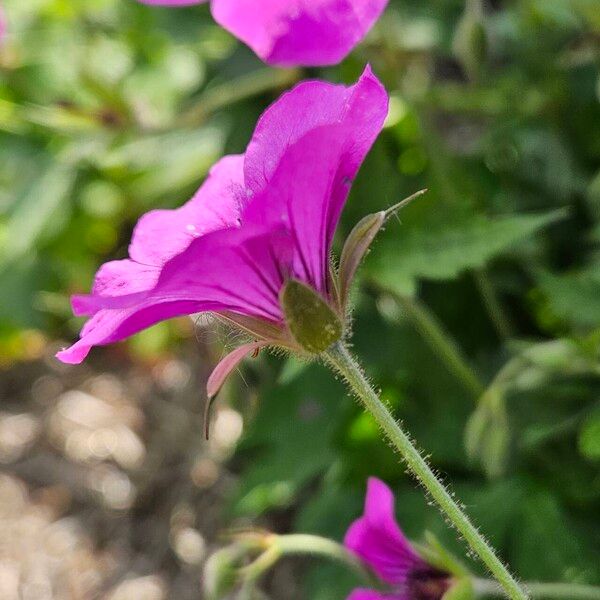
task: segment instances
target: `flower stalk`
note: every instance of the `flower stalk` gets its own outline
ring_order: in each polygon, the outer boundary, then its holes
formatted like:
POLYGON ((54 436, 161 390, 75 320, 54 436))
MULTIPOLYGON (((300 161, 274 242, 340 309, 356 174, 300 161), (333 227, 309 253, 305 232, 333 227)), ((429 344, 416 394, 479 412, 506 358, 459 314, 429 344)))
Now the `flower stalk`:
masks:
POLYGON ((289 534, 276 536, 276 544, 282 555, 307 555, 315 557, 323 557, 346 566, 357 575, 358 578, 364 583, 370 583, 372 579, 372 575, 359 560, 342 545, 330 539, 314 535, 306 534, 289 534))
POLYGON ((516 581, 502 562, 434 473, 402 427, 393 417, 371 386, 357 363, 342 342, 337 342, 322 355, 325 361, 338 373, 344 377, 353 393, 372 415, 395 448, 399 451, 411 471, 438 505, 441 511, 456 528, 490 571, 511 600, 527 600, 529 596, 516 581))
MULTIPOLYGON (((270 533, 266 535, 258 535, 255 540, 246 540, 247 551, 251 553, 260 550, 260 554, 248 565, 238 570, 238 578, 245 584, 254 583, 277 563, 281 559, 287 556, 306 556, 324 558, 345 566, 356 575, 360 582, 368 585, 374 582, 373 576, 366 566, 351 552, 347 548, 335 541, 324 537, 308 534, 290 534, 280 535, 270 533)), ((239 543, 244 546, 244 539, 240 538, 239 543)))

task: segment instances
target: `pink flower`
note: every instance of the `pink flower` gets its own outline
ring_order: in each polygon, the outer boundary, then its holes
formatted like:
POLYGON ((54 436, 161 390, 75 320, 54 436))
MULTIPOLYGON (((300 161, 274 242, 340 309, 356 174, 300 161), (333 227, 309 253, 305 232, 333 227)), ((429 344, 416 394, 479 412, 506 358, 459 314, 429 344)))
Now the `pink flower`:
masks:
MULTIPOLYGON (((211 0, 211 11, 216 21, 224 28, 251 47, 261 59, 270 64, 289 66, 299 65, 316 66, 338 64, 363 39, 384 10, 388 0, 211 0)), ((184 6, 203 3, 209 0, 138 0, 147 4, 169 6, 184 6)))
MULTIPOLYGON (((245 154, 220 159, 194 197, 178 210, 153 210, 139 219, 129 247, 129 258, 105 263, 98 272, 90 295, 73 297, 74 313, 90 316, 77 343, 56 355, 65 363, 80 363, 92 347, 119 341, 163 319, 207 311, 245 330, 255 340, 232 353, 214 372, 208 387, 212 396, 226 376, 249 351, 269 344, 309 354, 326 348, 311 345, 311 331, 328 346, 342 335, 336 323, 344 323, 345 297, 338 291, 347 289, 347 282, 339 282, 330 269, 330 253, 333 236, 353 179, 382 126, 387 112, 388 97, 381 84, 368 67, 357 83, 349 88, 314 80, 302 83, 276 101, 260 118, 245 154), (306 324, 301 327, 294 321, 299 306, 306 324)), ((350 251, 344 263, 345 280, 351 280, 358 262, 350 251)))
POLYGON ((452 582, 450 575, 428 564, 414 549, 397 524, 394 514, 394 497, 390 489, 381 481, 375 478, 369 478, 363 516, 354 522, 348 530, 344 542, 345 546, 371 568, 387 589, 383 592, 365 589, 356 589, 347 600, 440 600, 450 587, 452 582))

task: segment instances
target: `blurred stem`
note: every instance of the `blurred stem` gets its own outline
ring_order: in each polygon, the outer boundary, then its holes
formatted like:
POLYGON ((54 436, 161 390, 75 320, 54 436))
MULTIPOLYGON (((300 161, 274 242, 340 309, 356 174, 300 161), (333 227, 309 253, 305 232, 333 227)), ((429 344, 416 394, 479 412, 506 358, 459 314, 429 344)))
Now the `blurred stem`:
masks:
POLYGON ((489 316, 500 339, 505 340, 513 337, 513 326, 500 301, 493 285, 487 273, 483 270, 476 270, 474 273, 475 282, 480 293, 489 316))
POLYGON ((477 554, 512 600, 526 600, 528 597, 501 561, 451 495, 434 473, 402 427, 394 418, 388 409, 382 402, 369 383, 360 367, 342 342, 338 342, 325 352, 323 358, 335 371, 345 378, 350 388, 354 394, 375 419, 391 443, 400 453, 410 470, 428 492, 446 518, 451 522, 465 539, 474 553, 477 554))
POLYGON ((483 395, 485 388, 474 371, 468 363, 455 342, 437 318, 427 307, 417 299, 407 295, 392 293, 392 297, 399 303, 425 341, 443 362, 448 370, 456 377, 466 390, 477 399, 483 395))
POLYGON ((301 73, 296 69, 262 69, 223 83, 212 88, 203 93, 197 102, 182 115, 177 125, 185 127, 197 126, 205 121, 207 117, 221 109, 227 107, 231 104, 280 88, 286 88, 299 80, 301 73))
MULTIPOLYGON (((533 599, 548 600, 600 600, 600 587, 595 586, 571 583, 538 583, 532 582, 523 584, 533 599)), ((475 591, 477 596, 488 597, 504 597, 504 592, 495 581, 480 579, 475 579, 473 583, 475 591)))
POLYGON ((303 534, 289 534, 287 535, 270 535, 265 542, 268 547, 255 561, 241 570, 245 582, 254 581, 272 567, 284 556, 297 555, 306 555, 327 558, 350 568, 364 584, 368 585, 374 582, 370 573, 359 560, 342 545, 332 540, 315 535, 303 534))
POLYGON ((303 534, 290 534, 288 535, 278 535, 276 543, 283 555, 293 554, 298 555, 305 555, 325 557, 349 567, 363 582, 367 584, 371 582, 372 578, 369 572, 357 558, 342 545, 332 540, 315 535, 303 534))

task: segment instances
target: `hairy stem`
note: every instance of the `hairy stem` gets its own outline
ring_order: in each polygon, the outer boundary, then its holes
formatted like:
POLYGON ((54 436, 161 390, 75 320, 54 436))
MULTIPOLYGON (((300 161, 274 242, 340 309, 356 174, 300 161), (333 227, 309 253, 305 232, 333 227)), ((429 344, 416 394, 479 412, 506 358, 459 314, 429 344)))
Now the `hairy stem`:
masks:
POLYGON ((508 570, 434 473, 403 429, 396 421, 370 385, 360 367, 342 343, 338 342, 324 353, 324 360, 346 379, 351 390, 375 419, 392 444, 400 453, 411 471, 428 492, 443 513, 465 539, 473 551, 477 554, 512 600, 526 600, 528 596, 512 576, 508 570))
MULTIPOLYGON (((600 600, 600 587, 595 586, 571 583, 546 583, 528 582, 523 584, 533 599, 546 600, 600 600)), ((474 589, 477 595, 483 597, 504 597, 504 592, 495 581, 480 579, 474 580, 474 589)))

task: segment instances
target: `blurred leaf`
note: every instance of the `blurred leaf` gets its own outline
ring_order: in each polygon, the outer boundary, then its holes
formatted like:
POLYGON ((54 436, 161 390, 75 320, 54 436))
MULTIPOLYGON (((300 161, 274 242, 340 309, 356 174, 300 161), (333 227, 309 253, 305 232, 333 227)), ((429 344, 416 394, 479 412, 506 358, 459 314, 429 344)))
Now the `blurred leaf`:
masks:
POLYGON ((548 304, 554 312, 560 317, 567 320, 577 326, 586 327, 598 327, 600 323, 600 268, 597 264, 579 273, 559 276, 548 272, 538 273, 538 282, 541 289, 547 297, 548 304))
POLYGON ((504 390, 501 386, 492 385, 478 401, 476 409, 469 419, 465 431, 465 446, 470 460, 480 462, 487 475, 492 478, 498 477, 504 474, 508 459, 510 439, 510 429, 505 405, 504 390))
POLYGON ((322 366, 312 364, 288 383, 263 391, 259 400, 259 411, 244 440, 245 454, 254 448, 235 502, 235 511, 244 514, 259 514, 272 507, 282 507, 288 505, 300 490, 310 479, 323 472, 334 459, 333 437, 339 426, 339 419, 352 405, 343 388, 322 366))
POLYGON ((455 30, 453 42, 453 51, 455 55, 461 62, 466 72, 472 79, 476 79, 479 75, 487 54, 487 34, 485 28, 483 17, 483 9, 481 0, 468 0, 465 4, 465 10, 455 30))
POLYGON ((462 221, 424 229, 403 229, 397 240, 388 239, 377 248, 368 264, 368 273, 383 287, 402 294, 414 294, 417 279, 421 277, 441 280, 455 278, 465 270, 484 266, 491 259, 513 248, 515 244, 533 235, 541 229, 565 216, 563 211, 553 211, 545 214, 504 216, 493 219, 476 215, 462 221))
POLYGON ((533 488, 523 498, 521 508, 521 516, 514 524, 514 533, 513 540, 514 550, 512 564, 522 578, 546 581, 584 581, 597 579, 597 554, 575 532, 575 525, 566 515, 555 497, 547 491, 533 488), (540 560, 540 549, 543 549, 543 560, 540 560))
POLYGON ((596 461, 600 460, 600 411, 597 410, 586 418, 579 432, 578 443, 579 450, 585 458, 596 461))
POLYGON ((29 252, 40 238, 47 232, 48 228, 55 224, 50 221, 56 218, 56 212, 63 203, 67 203, 75 178, 75 173, 70 166, 55 163, 48 166, 42 173, 19 197, 8 221, 8 228, 5 244, 4 258, 6 262, 15 260, 29 252))

